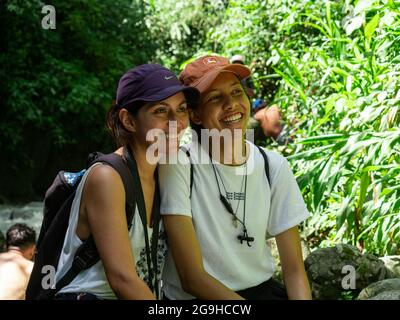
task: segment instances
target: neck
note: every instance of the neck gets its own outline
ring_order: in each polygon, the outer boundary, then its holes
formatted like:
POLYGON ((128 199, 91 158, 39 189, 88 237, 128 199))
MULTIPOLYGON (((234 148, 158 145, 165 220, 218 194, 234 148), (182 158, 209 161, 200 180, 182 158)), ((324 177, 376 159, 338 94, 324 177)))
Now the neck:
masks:
POLYGON ((138 144, 134 144, 130 145, 133 155, 135 158, 137 164, 139 175, 142 181, 149 181, 149 180, 153 181, 154 179, 154 175, 157 165, 158 164, 152 164, 147 161, 146 157, 147 145, 146 147, 138 144))
POLYGON ((24 256, 22 250, 18 247, 13 246, 9 246, 7 251, 14 254, 22 256, 24 256))
POLYGON ((219 150, 214 150, 212 145, 212 141, 210 141, 210 147, 212 158, 225 165, 237 166, 245 163, 247 159, 247 152, 246 143, 243 136, 237 137, 234 136, 232 143, 225 143, 224 139, 221 139, 219 144, 220 146, 219 150), (219 151, 219 155, 214 153, 219 151))

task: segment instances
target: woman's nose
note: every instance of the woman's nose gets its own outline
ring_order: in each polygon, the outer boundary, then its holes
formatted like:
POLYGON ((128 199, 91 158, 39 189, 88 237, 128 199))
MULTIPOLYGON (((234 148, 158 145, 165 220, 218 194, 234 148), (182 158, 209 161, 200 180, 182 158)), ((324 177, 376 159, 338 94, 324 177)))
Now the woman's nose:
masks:
POLYGON ((233 103, 234 105, 233 99, 229 98, 231 97, 227 97, 224 99, 223 110, 229 110, 233 108, 233 103))
POLYGON ((175 114, 176 115, 171 115, 169 118, 168 124, 169 130, 174 129, 176 129, 178 133, 179 132, 185 127, 184 122, 182 118, 175 114))

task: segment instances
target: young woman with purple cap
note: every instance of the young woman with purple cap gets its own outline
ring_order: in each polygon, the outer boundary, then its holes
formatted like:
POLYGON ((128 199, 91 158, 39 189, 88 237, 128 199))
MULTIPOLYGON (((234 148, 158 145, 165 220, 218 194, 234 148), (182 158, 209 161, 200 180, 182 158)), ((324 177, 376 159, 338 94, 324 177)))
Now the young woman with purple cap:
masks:
MULTIPOLYGON (((95 164, 87 170, 78 187, 72 207, 69 224, 57 270, 56 279, 60 279, 69 267, 77 249, 89 235, 93 236, 101 260, 95 265, 80 273, 56 295, 55 299, 155 299, 158 289, 155 281, 149 280, 148 259, 146 241, 152 238, 152 233, 162 233, 163 229, 161 223, 158 230, 153 230, 152 226, 155 211, 160 204, 155 201, 158 188, 156 171, 157 163, 149 161, 146 152, 156 141, 147 141, 147 133, 156 128, 175 148, 176 154, 178 134, 168 136, 171 121, 175 122, 178 133, 184 130, 189 122, 187 107, 190 103, 195 103, 199 98, 199 92, 194 88, 183 86, 171 71, 157 64, 144 64, 126 72, 119 81, 116 102, 109 111, 107 117, 107 126, 116 140, 119 147, 114 153, 125 161, 131 156, 135 161, 139 178, 133 187, 142 190, 146 219, 141 219, 137 203, 130 231, 128 229, 125 208, 125 191, 121 177, 115 169, 110 166, 100 163, 95 164), (145 238, 145 225, 148 230, 145 238)), ((156 263, 162 265, 166 249, 161 236, 160 242, 153 246, 158 249, 156 263)), ((154 270, 160 270, 160 266, 153 266, 154 270)), ((154 274, 157 281, 160 274, 154 274)))
POLYGON ((285 158, 274 152, 259 148, 244 138, 250 111, 250 103, 241 84, 242 80, 250 75, 250 70, 244 65, 230 63, 227 58, 216 56, 204 56, 188 64, 180 76, 181 82, 199 89, 201 96, 200 104, 189 110, 192 128, 197 132, 192 143, 183 147, 183 152, 179 151, 180 163, 161 165, 159 170, 161 198, 161 211, 170 249, 167 256, 163 276, 163 292, 167 299, 311 299, 310 289, 304 267, 297 225, 309 215, 294 176, 285 158), (272 278, 275 268, 275 262, 266 241, 269 236, 276 239, 280 257, 286 289, 272 278), (191 163, 183 160, 188 157, 191 163))

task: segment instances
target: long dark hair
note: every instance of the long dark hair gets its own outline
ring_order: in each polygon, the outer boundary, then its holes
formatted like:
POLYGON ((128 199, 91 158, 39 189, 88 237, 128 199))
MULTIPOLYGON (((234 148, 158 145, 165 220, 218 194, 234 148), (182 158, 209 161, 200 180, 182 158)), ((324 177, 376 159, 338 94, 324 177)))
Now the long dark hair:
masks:
MULTIPOLYGON (((133 135, 132 131, 127 130, 119 118, 119 112, 121 108, 114 100, 106 115, 106 126, 109 132, 113 137, 116 141, 117 147, 128 145, 129 141, 132 139, 133 135)), ((137 117, 138 112, 146 103, 136 103, 135 105, 131 105, 123 108, 128 110, 129 114, 133 117, 137 117)))

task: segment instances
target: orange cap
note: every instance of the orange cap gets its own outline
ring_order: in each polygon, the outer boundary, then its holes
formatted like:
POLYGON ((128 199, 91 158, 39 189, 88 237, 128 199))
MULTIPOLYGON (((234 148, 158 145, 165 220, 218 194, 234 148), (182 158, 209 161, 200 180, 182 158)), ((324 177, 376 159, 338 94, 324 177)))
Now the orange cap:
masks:
POLYGON ((212 83, 221 72, 232 72, 241 80, 247 78, 251 73, 249 68, 240 64, 232 64, 226 57, 206 55, 208 56, 203 56, 186 65, 184 69, 180 74, 179 79, 184 85, 188 85, 194 87, 200 91, 200 93, 204 93, 209 88, 212 83))

